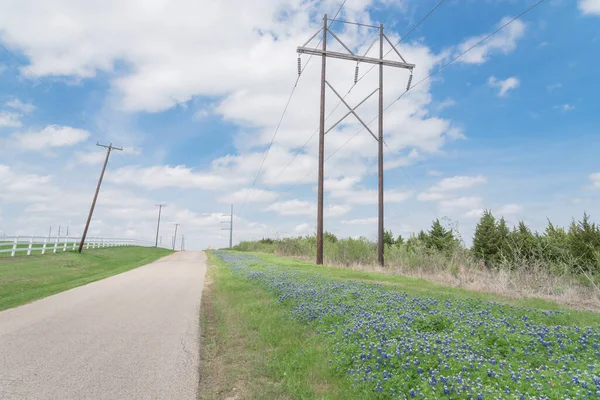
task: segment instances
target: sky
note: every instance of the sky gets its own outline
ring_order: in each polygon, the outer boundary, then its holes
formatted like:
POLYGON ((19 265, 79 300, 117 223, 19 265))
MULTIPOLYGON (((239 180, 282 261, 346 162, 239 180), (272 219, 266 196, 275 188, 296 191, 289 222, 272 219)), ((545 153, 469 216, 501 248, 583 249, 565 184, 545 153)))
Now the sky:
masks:
MULTIPOLYGON (((159 203, 164 203, 159 237, 163 245, 169 244, 177 222, 188 249, 218 248, 228 245, 227 223, 230 204, 234 205, 234 241, 314 234, 316 225, 318 138, 321 59, 302 55, 303 72, 298 79, 296 50, 321 28, 324 14, 335 15, 343 0, 220 0, 105 0, 3 0, 0 4, 0 235, 46 235, 69 226, 71 236, 81 234, 106 152, 96 142, 124 147, 112 153, 88 235, 154 240, 159 203), (297 80, 288 108, 283 112, 297 80)), ((445 0, 423 23, 412 29, 440 0, 347 0, 337 19, 383 26, 387 35, 407 62, 415 64, 412 90, 404 94, 410 73, 403 68, 384 68, 384 112, 385 228, 405 237, 429 227, 435 217, 458 230, 468 246, 481 212, 487 209, 514 225, 520 220, 543 232, 548 219, 563 227, 586 212, 600 222, 600 108, 597 66, 600 61, 600 0, 548 0, 448 65, 454 58, 536 2, 527 0, 445 0)), ((325 136, 325 229, 339 236, 377 238, 377 143, 352 115, 325 136)), ((360 81, 353 86, 356 62, 328 58, 326 79, 353 107, 378 87, 378 68, 359 64, 360 81)), ((378 57, 378 30, 335 22, 329 28, 355 53, 378 57)), ((329 88, 326 93, 327 130, 348 111, 329 88)), ((377 119, 378 103, 376 94, 356 109, 365 123, 377 119)), ((329 50, 346 51, 330 35, 329 50)), ((385 58, 398 62, 399 56, 391 51, 385 58)), ((307 46, 319 46, 319 34, 307 46)), ((376 133, 377 121, 368 126, 376 133)))

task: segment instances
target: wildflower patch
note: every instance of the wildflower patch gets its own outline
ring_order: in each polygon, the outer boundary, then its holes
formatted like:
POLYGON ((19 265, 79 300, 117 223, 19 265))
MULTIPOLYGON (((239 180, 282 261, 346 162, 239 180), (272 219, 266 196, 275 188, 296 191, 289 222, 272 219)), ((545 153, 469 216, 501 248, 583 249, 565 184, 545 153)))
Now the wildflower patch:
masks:
POLYGON ((562 311, 529 309, 469 298, 413 296, 386 286, 348 280, 342 281, 299 269, 265 264, 255 256, 228 252, 215 252, 238 277, 249 281, 276 297, 287 310, 289 318, 307 325, 317 332, 331 351, 330 367, 351 381, 357 393, 370 393, 369 398, 531 399, 586 398, 600 397, 600 376, 598 372, 600 357, 600 327, 572 326, 562 311))

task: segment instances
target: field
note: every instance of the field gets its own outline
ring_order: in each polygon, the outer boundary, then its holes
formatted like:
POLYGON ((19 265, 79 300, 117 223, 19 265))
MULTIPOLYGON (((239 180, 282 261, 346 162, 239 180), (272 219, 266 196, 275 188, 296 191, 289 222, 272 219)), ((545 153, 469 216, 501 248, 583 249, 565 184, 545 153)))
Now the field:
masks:
POLYGON ((0 258, 0 310, 10 308, 66 290, 114 275, 137 267, 146 264, 171 253, 170 250, 142 247, 115 247, 83 251, 82 254, 70 251, 51 254, 0 258))
POLYGON ((206 377, 201 388, 204 398, 318 398, 337 399, 360 398, 380 399, 395 398, 550 399, 600 397, 600 318, 598 314, 568 310, 553 303, 533 299, 511 300, 500 296, 448 288, 417 279, 323 267, 272 256, 231 252, 213 252, 209 279, 208 299, 203 299, 203 344, 205 348, 206 377))

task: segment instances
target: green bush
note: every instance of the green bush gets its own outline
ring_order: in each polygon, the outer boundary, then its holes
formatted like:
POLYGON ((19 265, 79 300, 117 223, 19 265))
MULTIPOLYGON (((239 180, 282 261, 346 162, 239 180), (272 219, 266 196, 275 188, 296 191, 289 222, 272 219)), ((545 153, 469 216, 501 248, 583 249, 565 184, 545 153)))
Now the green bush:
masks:
MULTIPOLYGON (((461 265, 476 265, 482 261, 488 268, 500 268, 511 269, 532 267, 545 269, 555 274, 579 274, 583 273, 595 275, 600 273, 600 227, 592 222, 588 214, 584 214, 582 220, 577 222, 573 220, 568 230, 555 226, 550 222, 543 233, 533 232, 522 220, 511 230, 503 217, 496 219, 490 210, 486 210, 477 224, 471 249, 465 248, 461 243, 459 234, 455 228, 443 226, 439 219, 434 220, 429 231, 421 231, 405 240, 399 235, 396 240, 391 230, 385 230, 384 240, 386 259, 386 265, 395 265, 410 268, 445 268, 456 276, 461 265)), ((347 266, 377 263, 377 244, 363 237, 357 238, 339 238, 330 232, 324 232, 324 256, 327 263, 347 266)), ((233 248, 240 251, 253 251, 271 253, 302 258, 312 258, 316 253, 316 236, 309 236, 278 239, 264 238, 258 241, 246 241, 240 243, 233 248)))

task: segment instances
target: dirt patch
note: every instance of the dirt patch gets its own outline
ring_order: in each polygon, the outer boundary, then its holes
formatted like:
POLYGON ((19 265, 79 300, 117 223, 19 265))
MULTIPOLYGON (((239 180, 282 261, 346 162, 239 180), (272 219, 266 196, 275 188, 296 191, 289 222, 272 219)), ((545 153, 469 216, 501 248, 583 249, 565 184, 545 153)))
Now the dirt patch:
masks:
POLYGON ((201 302, 200 331, 200 355, 198 399, 213 399, 214 389, 219 386, 219 382, 222 377, 222 366, 218 361, 218 337, 216 331, 216 319, 214 307, 213 290, 212 281, 207 277, 205 280, 201 302))
POLYGON ((207 275, 203 292, 201 303, 200 334, 200 347, 199 386, 197 398, 203 400, 240 400, 246 398, 243 382, 236 378, 232 370, 238 367, 232 361, 232 353, 229 335, 225 336, 219 327, 227 317, 217 302, 213 281, 207 275))

